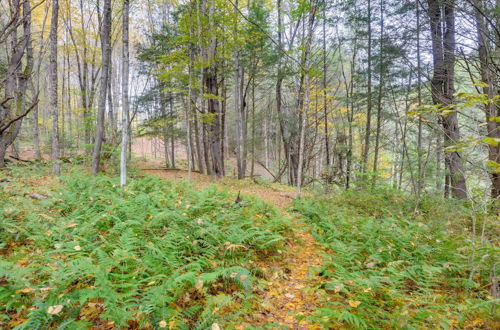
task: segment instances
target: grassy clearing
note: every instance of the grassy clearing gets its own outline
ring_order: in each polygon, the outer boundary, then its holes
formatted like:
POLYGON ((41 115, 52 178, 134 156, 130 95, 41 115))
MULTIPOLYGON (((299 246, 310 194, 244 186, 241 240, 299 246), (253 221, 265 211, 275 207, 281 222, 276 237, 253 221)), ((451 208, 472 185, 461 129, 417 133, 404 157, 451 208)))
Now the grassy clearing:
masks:
MULTIPOLYGON (((415 213, 415 202, 390 191, 348 192, 338 194, 334 197, 313 197, 304 199, 296 203, 295 207, 314 228, 314 235, 328 250, 319 274, 329 280, 323 288, 325 297, 322 308, 310 319, 326 328, 389 328, 408 329, 431 328, 494 328, 496 323, 493 307, 495 303, 488 291, 489 277, 493 263, 498 262, 498 241, 494 241, 494 235, 481 244, 477 243, 476 253, 473 255, 469 231, 472 224, 470 208, 455 202, 429 198, 421 201, 415 213), (475 273, 470 279, 471 259, 478 265, 475 273)), ((489 233, 498 233, 496 218, 484 216, 479 218, 489 233)))
POLYGON ((0 328, 15 327, 19 329, 76 329, 99 325, 107 327, 205 329, 215 323, 223 325, 238 313, 244 311, 259 269, 253 266, 255 257, 268 255, 282 248, 285 233, 288 229, 287 221, 264 203, 253 199, 239 206, 232 203, 235 197, 211 187, 198 191, 183 183, 169 183, 150 177, 131 179, 126 189, 118 187, 118 179, 102 176, 95 178, 85 175, 83 168, 76 168, 60 179, 47 180, 40 188, 35 184, 45 177, 46 168, 22 168, 12 168, 7 175, 9 182, 4 183, 0 204, 1 213, 0 232, 0 328), (48 199, 34 200, 25 194, 34 191, 48 194, 48 199))

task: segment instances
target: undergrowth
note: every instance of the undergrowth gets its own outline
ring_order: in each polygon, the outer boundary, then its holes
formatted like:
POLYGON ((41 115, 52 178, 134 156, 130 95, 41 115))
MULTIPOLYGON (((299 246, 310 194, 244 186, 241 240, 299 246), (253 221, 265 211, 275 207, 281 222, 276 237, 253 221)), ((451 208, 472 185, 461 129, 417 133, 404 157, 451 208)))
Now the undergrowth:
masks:
MULTIPOLYGON (((481 244, 476 244, 476 253, 471 252, 473 246, 470 240, 471 212, 467 207, 457 202, 431 198, 422 199, 418 204, 396 192, 380 190, 369 192, 351 191, 337 194, 333 197, 309 197, 296 202, 295 207, 312 227, 314 236, 325 246, 324 264, 317 272, 328 280, 323 287, 324 301, 321 308, 311 317, 312 321, 326 328, 386 328, 409 329, 432 328, 490 328, 495 325, 494 304, 499 302, 488 295, 489 276, 491 268, 498 258, 498 242, 491 241, 494 236, 484 239, 481 244), (477 270, 471 277, 471 268, 477 270)), ((495 217, 482 216, 481 220, 489 230, 494 230, 495 217)))
MULTIPOLYGON (((251 295, 251 288, 258 270, 252 266, 255 257, 281 249, 284 239, 282 234, 288 230, 286 221, 264 203, 254 200, 242 205, 233 203, 234 198, 213 188, 197 191, 184 183, 167 183, 152 177, 131 179, 125 189, 118 187, 118 179, 101 176, 94 178, 75 170, 53 185, 46 199, 38 200, 30 198, 25 194, 30 187, 15 186, 20 174, 14 168, 10 183, 4 184, 0 206, 0 309, 0 328, 33 329, 78 329, 92 326, 145 328, 204 329, 216 322, 222 324, 245 307, 245 299, 251 295)), ((35 172, 34 177, 41 177, 41 173, 35 172)))

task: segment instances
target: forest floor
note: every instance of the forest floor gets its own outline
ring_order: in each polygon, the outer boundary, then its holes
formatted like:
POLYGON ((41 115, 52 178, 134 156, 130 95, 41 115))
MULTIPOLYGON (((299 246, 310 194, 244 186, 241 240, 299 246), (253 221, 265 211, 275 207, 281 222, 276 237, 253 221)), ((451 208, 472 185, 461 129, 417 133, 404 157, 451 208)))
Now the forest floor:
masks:
MULTIPOLYGON (((311 315, 320 305, 320 293, 317 289, 321 282, 321 278, 315 274, 315 270, 320 267, 323 261, 321 255, 323 250, 313 237, 309 226, 299 217, 291 215, 288 210, 292 205, 292 197, 296 192, 289 187, 283 186, 276 188, 268 185, 264 186, 247 179, 243 181, 229 178, 217 178, 193 172, 191 176, 191 183, 200 188, 213 184, 232 193, 236 196, 240 193, 244 202, 246 196, 251 196, 262 200, 269 204, 274 206, 283 214, 290 217, 295 224, 292 226, 293 232, 286 245, 286 249, 276 258, 258 261, 258 267, 264 271, 266 280, 265 287, 255 291, 258 298, 254 305, 255 309, 252 313, 244 317, 241 324, 237 328, 243 329, 250 325, 255 326, 271 325, 277 327, 285 327, 291 329, 322 329, 301 318, 311 315)), ((154 175, 168 181, 180 181, 187 180, 188 172, 183 170, 166 170, 158 169, 156 162, 142 162, 137 165, 145 175, 154 175)))
MULTIPOLYGON (((105 164, 103 174, 92 178, 86 166, 64 162, 64 175, 57 179, 50 175, 49 162, 19 162, 0 172, 0 210, 4 210, 0 227, 0 307, 0 328, 56 329, 62 323, 94 329, 113 329, 127 325, 134 329, 170 328, 193 328, 264 329, 415 328, 500 329, 500 322, 494 308, 500 300, 489 290, 498 284, 490 275, 498 251, 498 216, 485 214, 475 222, 473 210, 457 201, 431 197, 415 202, 412 198, 392 189, 337 191, 333 194, 314 193, 313 188, 297 201, 294 187, 272 183, 261 175, 241 180, 229 177, 217 178, 193 172, 189 180, 187 170, 164 168, 164 161, 151 155, 135 155, 126 190, 119 188, 116 164, 105 164), (481 243, 481 254, 475 255, 470 243, 470 231, 481 227, 486 234, 481 243), (144 306, 153 310, 147 317, 135 312, 144 306), (96 268, 100 271, 108 281, 96 281, 96 268), (238 195, 242 200, 238 206, 234 202, 238 195), (123 279, 123 272, 134 276, 123 279), (122 295, 124 283, 129 291, 122 295), (135 299, 131 305, 128 294, 135 299)), ((186 160, 181 158, 176 165, 185 168, 186 160)))

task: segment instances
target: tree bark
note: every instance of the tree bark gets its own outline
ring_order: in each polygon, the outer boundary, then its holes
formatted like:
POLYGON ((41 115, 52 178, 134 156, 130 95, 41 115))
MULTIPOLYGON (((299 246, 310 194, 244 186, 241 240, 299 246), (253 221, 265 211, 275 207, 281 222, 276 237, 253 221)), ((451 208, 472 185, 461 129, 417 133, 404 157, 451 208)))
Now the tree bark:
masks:
MULTIPOLYGON (((482 1, 476 1, 475 10, 475 16, 476 24, 480 74, 482 82, 485 84, 481 91, 491 100, 495 95, 494 77, 496 73, 490 59, 495 59, 490 54, 494 51, 488 47, 489 30, 484 22, 484 18, 480 12, 483 10, 482 1)), ((488 159, 491 164, 490 168, 491 192, 491 198, 494 200, 500 199, 500 173, 495 169, 500 163, 500 144, 495 145, 491 143, 488 146, 488 159)), ((500 137, 500 124, 493 118, 499 116, 500 108, 493 102, 488 102, 484 107, 487 132, 487 137, 498 140, 500 137)))
POLYGON ((371 124, 372 100, 372 44, 371 11, 371 0, 368 0, 368 38, 368 52, 367 56, 368 62, 368 77, 367 104, 365 136, 362 159, 362 171, 366 173, 368 163, 368 159, 370 146, 371 124))
POLYGON ((49 73, 50 77, 50 82, 49 99, 52 121, 52 160, 54 161, 52 172, 55 176, 60 174, 60 151, 59 138, 58 115, 58 85, 57 62, 57 57, 58 53, 57 49, 58 29, 58 22, 59 4, 58 0, 52 0, 52 7, 51 26, 49 39, 50 45, 49 73))
POLYGON ((379 59, 379 84, 377 100, 376 127, 375 145, 373 165, 373 169, 372 188, 374 188, 376 184, 379 158, 379 153, 380 139, 382 119, 381 112, 382 114, 382 105, 384 86, 384 58, 384 1, 382 0, 380 2, 380 37, 379 44, 380 42, 379 59))
POLYGON ((126 185, 127 177, 127 158, 126 160, 129 126, 128 120, 129 114, 129 18, 130 0, 124 0, 123 4, 122 23, 122 135, 120 159, 120 184, 122 187, 126 185))
POLYGON ((93 152, 92 169, 92 174, 97 175, 99 171, 101 158, 101 151, 104 138, 104 127, 106 104, 107 89, 109 76, 109 68, 111 56, 111 0, 104 0, 104 4, 101 28, 102 67, 101 74, 100 91, 98 105, 97 127, 96 128, 95 143, 93 152))
MULTIPOLYGON (((455 4, 453 0, 442 2, 439 0, 428 0, 429 7, 428 12, 429 17, 432 42, 433 61, 434 69, 431 84, 432 99, 434 104, 440 104, 441 109, 453 110, 454 98, 454 76, 455 54, 456 43, 455 40, 455 15, 454 8, 455 4)), ((467 198, 467 190, 464 172, 463 171, 461 153, 457 150, 445 153, 445 163, 449 173, 449 179, 451 194, 457 198, 467 198)), ((457 113, 454 111, 448 114, 440 116, 440 121, 443 128, 445 143, 445 147, 452 147, 458 143, 460 138, 460 132, 457 113)))

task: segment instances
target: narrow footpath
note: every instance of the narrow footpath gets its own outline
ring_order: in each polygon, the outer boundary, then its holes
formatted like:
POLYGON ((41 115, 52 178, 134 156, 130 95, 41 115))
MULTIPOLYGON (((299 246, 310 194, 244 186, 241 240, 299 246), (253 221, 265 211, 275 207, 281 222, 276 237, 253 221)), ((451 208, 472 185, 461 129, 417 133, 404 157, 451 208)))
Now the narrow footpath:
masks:
MULTIPOLYGON (((242 324, 236 327, 243 329, 247 326, 260 326, 267 325, 274 329, 322 329, 319 327, 309 323, 302 318, 313 313, 315 309, 319 307, 321 298, 316 287, 321 284, 321 279, 313 272, 323 263, 320 256, 321 248, 312 235, 308 225, 296 217, 291 220, 297 224, 293 226, 293 233, 287 243, 287 249, 277 258, 259 261, 258 267, 264 271, 267 287, 255 292, 259 298, 254 314, 243 317, 242 324)), ((236 194, 241 191, 242 196, 249 195, 263 200, 279 209, 283 213, 288 215, 287 210, 291 205, 293 192, 284 192, 262 186, 254 183, 241 185, 237 180, 226 178, 218 179, 197 173, 191 173, 191 184, 201 187, 217 184, 228 188, 230 192, 236 194)), ((142 164, 144 174, 157 176, 169 181, 175 181, 186 180, 188 172, 179 170, 148 169, 142 164)))

